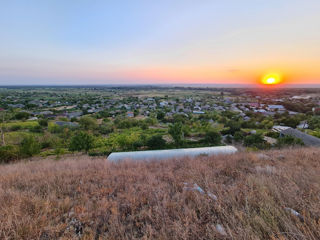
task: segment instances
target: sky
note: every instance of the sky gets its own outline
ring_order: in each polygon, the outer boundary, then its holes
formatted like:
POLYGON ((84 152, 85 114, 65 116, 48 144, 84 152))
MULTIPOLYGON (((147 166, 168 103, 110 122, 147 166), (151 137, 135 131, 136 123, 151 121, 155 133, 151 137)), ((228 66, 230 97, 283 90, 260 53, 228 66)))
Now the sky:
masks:
POLYGON ((159 1, 141 0, 122 0, 118 1, 98 0, 2 0, 0 11, 0 85, 44 85, 119 84, 255 84, 266 74, 275 73, 281 75, 285 84, 320 84, 320 0, 314 0, 163 0, 159 1))

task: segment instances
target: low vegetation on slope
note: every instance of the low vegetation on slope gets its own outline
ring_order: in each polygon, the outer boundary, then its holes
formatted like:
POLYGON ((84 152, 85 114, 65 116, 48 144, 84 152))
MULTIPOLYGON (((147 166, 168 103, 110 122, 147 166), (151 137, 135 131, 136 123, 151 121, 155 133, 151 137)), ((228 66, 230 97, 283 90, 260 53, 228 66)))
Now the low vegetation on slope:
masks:
POLYGON ((240 153, 230 156, 222 156, 209 158, 201 157, 195 160, 188 159, 141 163, 123 162, 118 164, 108 163, 102 159, 93 159, 86 156, 56 161, 46 160, 0 166, 0 239, 215 239, 320 239, 320 149, 310 149, 302 148, 277 151, 269 151, 262 153, 240 153))

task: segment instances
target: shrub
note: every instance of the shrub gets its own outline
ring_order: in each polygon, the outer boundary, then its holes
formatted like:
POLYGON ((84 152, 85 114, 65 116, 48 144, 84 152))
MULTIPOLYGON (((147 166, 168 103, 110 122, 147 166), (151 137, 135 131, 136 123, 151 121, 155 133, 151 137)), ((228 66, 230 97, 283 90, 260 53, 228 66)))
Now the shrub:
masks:
POLYGON ((104 123, 100 125, 99 128, 99 132, 102 134, 108 134, 113 132, 114 130, 112 125, 110 124, 108 124, 104 123))
POLYGON ((212 145, 220 145, 221 143, 221 137, 220 133, 214 130, 210 130, 206 132, 204 141, 209 144, 212 145))
POLYGON ((244 136, 243 132, 239 131, 235 132, 234 136, 234 140, 237 142, 241 142, 244 138, 244 136))
POLYGON ((51 133, 62 133, 63 131, 63 127, 61 127, 56 124, 50 124, 48 128, 48 131, 51 133))
POLYGON ((304 144, 302 140, 297 138, 295 138, 291 136, 286 136, 279 138, 276 145, 278 147, 290 146, 297 145, 303 146, 304 144))
POLYGON ((14 118, 18 120, 24 120, 29 118, 30 114, 26 112, 19 112, 15 114, 14 118))
POLYGON ((149 147, 147 148, 154 149, 163 149, 166 145, 166 141, 163 139, 161 135, 156 135, 152 136, 148 139, 146 145, 149 147))
POLYGON ((268 145, 264 140, 262 135, 260 134, 252 134, 250 135, 245 137, 244 140, 244 145, 248 147, 254 147, 260 149, 264 149, 268 147, 268 145))
POLYGON ((178 122, 174 124, 169 126, 169 130, 168 132, 172 137, 174 140, 176 145, 180 145, 182 144, 184 139, 182 138, 184 137, 182 128, 183 126, 181 122, 178 122))
POLYGON ((10 131, 17 131, 22 129, 22 126, 18 124, 14 124, 16 125, 12 125, 10 128, 10 131))
POLYGON ((158 111, 157 114, 157 119, 161 121, 164 120, 165 116, 165 113, 161 111, 158 111))
POLYGON ((39 142, 39 141, 36 140, 34 136, 26 136, 22 141, 20 145, 20 153, 22 157, 30 157, 36 154, 40 153, 41 146, 39 142))
POLYGON ((38 120, 39 125, 43 127, 47 127, 48 125, 48 120, 46 119, 42 119, 38 120))
POLYGON ((66 149, 59 147, 54 150, 54 154, 56 155, 56 159, 59 159, 61 155, 65 154, 66 153, 66 149))
POLYGON ((79 132, 71 138, 71 141, 69 146, 69 150, 72 151, 80 151, 85 150, 85 152, 88 152, 92 147, 93 149, 94 142, 94 138, 91 134, 84 132, 79 132))
POLYGON ((42 127, 39 125, 37 125, 33 127, 30 129, 30 131, 35 133, 39 133, 43 132, 42 127))
POLYGON ((19 158, 19 151, 17 147, 15 146, 9 145, 5 145, 7 146, 0 146, 0 163, 8 163, 15 160, 19 158))
POLYGON ((98 123, 97 123, 96 119, 95 119, 91 117, 85 116, 86 117, 82 117, 79 122, 81 127, 86 130, 94 130, 98 127, 98 123))
POLYGON ((88 155, 91 156, 108 156, 111 152, 110 150, 104 147, 102 148, 96 148, 89 150, 88 155))
POLYGON ((272 138, 279 138, 280 134, 277 132, 269 131, 271 132, 266 133, 265 135, 272 138))

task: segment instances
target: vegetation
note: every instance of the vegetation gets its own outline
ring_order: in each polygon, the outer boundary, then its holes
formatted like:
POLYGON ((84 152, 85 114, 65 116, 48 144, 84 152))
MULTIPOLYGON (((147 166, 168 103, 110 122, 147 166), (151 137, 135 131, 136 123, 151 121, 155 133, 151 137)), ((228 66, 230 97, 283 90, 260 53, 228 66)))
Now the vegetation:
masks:
POLYGON ((277 125, 295 128, 299 127, 308 126, 306 132, 316 137, 320 137, 320 119, 318 106, 320 95, 318 89, 295 89, 289 92, 279 89, 266 92, 255 89, 228 89, 200 88, 182 88, 132 87, 128 88, 96 87, 71 87, 61 88, 57 87, 39 88, 34 87, 26 88, 0 88, 0 99, 0 146, 4 146, 1 162, 10 162, 23 158, 55 154, 59 157, 69 151, 76 152, 83 152, 96 156, 107 155, 111 152, 118 151, 132 151, 164 149, 202 147, 235 144, 255 150, 300 145, 299 140, 287 138, 282 139, 279 134, 273 132, 272 128, 277 125), (296 99, 292 97, 310 93, 311 99, 296 99), (32 147, 28 151, 27 143, 32 147), (274 107, 280 106, 280 110, 274 107))
POLYGON ((41 161, 23 162, 0 166, 0 239, 183 239, 310 239, 320 239, 320 203, 319 199, 320 189, 320 172, 319 149, 300 148, 295 149, 266 151, 262 153, 240 153, 229 156, 217 156, 213 158, 201 157, 197 159, 170 160, 162 162, 148 162, 144 163, 124 162, 117 164, 106 163, 105 158, 92 159, 85 155, 69 157, 65 156, 59 161, 46 159, 41 161), (204 192, 203 194, 189 187, 196 183, 204 192))
POLYGON ((85 132, 79 132, 71 138, 69 149, 71 151, 80 151, 85 150, 83 151, 88 152, 94 145, 94 139, 92 135, 85 132))
POLYGON ((40 153, 41 146, 34 136, 26 136, 22 141, 20 145, 20 155, 23 157, 30 157, 36 154, 40 153))

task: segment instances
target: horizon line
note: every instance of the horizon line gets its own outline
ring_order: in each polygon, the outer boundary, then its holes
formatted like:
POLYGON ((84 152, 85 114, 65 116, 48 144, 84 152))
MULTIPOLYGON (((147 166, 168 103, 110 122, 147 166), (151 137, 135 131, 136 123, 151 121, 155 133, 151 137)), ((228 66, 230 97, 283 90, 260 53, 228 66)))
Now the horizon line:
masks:
POLYGON ((320 88, 320 84, 283 84, 268 86, 263 85, 259 84, 206 84, 185 84, 181 83, 177 84, 176 83, 168 84, 159 84, 131 83, 120 83, 116 84, 18 84, 4 85, 0 85, 0 88, 17 87, 135 87, 133 86, 142 87, 198 87, 202 87, 207 88, 211 87, 226 88, 240 88, 244 87, 255 88, 270 88, 274 89, 283 88, 320 88))

